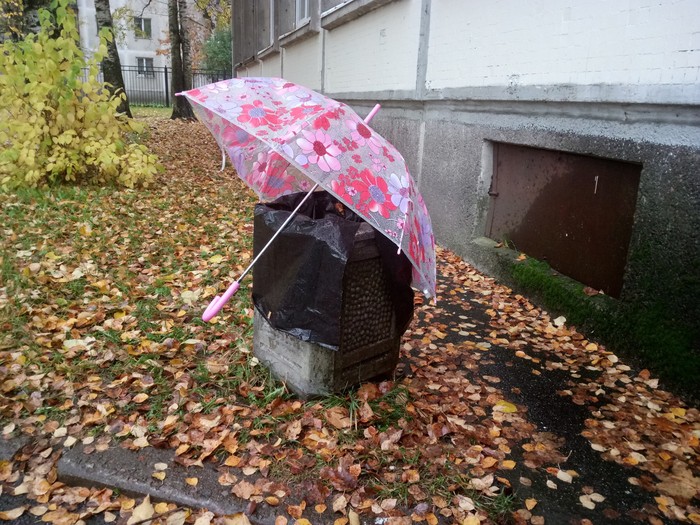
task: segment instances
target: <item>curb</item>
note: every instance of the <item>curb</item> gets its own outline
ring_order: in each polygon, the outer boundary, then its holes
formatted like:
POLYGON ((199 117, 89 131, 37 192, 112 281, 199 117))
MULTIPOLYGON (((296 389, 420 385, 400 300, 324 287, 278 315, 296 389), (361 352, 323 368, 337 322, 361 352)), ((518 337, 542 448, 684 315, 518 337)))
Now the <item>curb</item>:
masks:
MULTIPOLYGON (((218 480, 221 473, 213 464, 207 463, 202 467, 184 467, 176 462, 174 451, 157 449, 150 447, 135 451, 113 446, 104 451, 86 454, 82 445, 78 444, 72 448, 64 450, 56 465, 57 480, 68 485, 95 488, 109 488, 134 498, 142 498, 148 495, 154 500, 167 502, 191 509, 205 509, 217 515, 247 514, 250 502, 237 497, 231 493, 230 488, 221 485, 218 480), (160 481, 152 477, 156 463, 166 464, 165 479, 160 481), (185 480, 196 476, 198 481, 196 486, 189 485, 185 480)), ((31 442, 29 437, 0 439, 0 460, 11 460, 15 453, 31 442)), ((262 502, 255 509, 255 515, 247 517, 252 525, 272 525, 278 512, 262 502)))

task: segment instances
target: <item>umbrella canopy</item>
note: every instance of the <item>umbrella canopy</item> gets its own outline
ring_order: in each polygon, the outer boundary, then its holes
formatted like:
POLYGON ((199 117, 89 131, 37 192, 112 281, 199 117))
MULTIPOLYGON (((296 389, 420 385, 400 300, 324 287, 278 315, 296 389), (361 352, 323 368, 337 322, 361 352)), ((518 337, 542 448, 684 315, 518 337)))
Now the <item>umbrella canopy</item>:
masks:
POLYGON ((361 216, 378 231, 390 239, 407 255, 413 266, 413 286, 431 298, 435 293, 435 263, 434 242, 430 217, 403 158, 394 146, 367 125, 349 106, 297 84, 278 78, 237 78, 216 83, 181 93, 189 99, 197 116, 208 128, 222 149, 227 152, 238 174, 262 199, 273 200, 285 194, 309 190, 317 183, 361 216))

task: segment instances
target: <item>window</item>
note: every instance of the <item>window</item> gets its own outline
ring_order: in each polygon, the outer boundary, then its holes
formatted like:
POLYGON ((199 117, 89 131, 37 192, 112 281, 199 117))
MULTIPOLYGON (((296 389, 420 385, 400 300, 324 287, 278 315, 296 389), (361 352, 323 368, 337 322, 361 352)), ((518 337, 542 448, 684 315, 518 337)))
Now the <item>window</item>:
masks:
POLYGON ((295 19, 297 28, 303 25, 309 21, 310 17, 309 0, 296 0, 296 15, 295 19))
POLYGON ((155 73, 154 72, 153 58, 137 58, 137 70, 139 75, 150 77, 154 77, 155 73))
POLYGON ((151 39, 152 32, 151 27, 151 19, 149 18, 134 17, 134 29, 136 38, 145 39, 151 39))

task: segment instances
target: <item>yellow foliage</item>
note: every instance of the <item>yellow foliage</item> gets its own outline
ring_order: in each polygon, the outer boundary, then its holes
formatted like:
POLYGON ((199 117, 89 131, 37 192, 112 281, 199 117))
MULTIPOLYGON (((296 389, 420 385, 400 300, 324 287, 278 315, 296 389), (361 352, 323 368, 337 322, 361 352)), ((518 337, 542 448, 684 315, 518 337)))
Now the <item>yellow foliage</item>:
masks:
POLYGON ((57 0, 56 25, 60 30, 60 36, 52 38, 54 29, 49 12, 40 11, 41 31, 18 42, 7 41, 0 45, 0 114, 0 189, 5 190, 21 186, 40 186, 54 181, 116 183, 129 187, 149 184, 160 167, 156 157, 144 146, 129 139, 143 130, 124 115, 116 112, 121 99, 110 95, 104 84, 98 80, 99 62, 106 53, 107 32, 102 34, 99 49, 88 61, 80 50, 75 15, 67 9, 68 0, 57 0))

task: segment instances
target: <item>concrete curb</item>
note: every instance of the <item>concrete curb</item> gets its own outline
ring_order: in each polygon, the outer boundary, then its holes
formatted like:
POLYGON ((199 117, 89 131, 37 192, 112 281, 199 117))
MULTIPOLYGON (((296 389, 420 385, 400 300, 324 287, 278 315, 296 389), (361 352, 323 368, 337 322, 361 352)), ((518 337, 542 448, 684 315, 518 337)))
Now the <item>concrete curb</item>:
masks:
MULTIPOLYGON (((233 495, 229 487, 222 486, 218 481, 220 473, 213 464, 187 468, 175 462, 175 453, 171 450, 162 450, 148 447, 136 452, 114 446, 102 452, 85 453, 81 444, 72 448, 64 450, 56 466, 58 480, 68 485, 112 489, 135 498, 142 498, 149 494, 154 501, 164 501, 195 510, 205 509, 219 515, 245 513, 249 506, 249 502, 233 495), (160 481, 152 477, 156 463, 168 464, 165 480, 160 481), (199 480, 196 486, 189 485, 184 479, 194 477, 199 480)), ((16 453, 32 441, 30 436, 0 438, 0 460, 10 461, 16 453)), ((272 525, 279 512, 262 502, 256 507, 254 515, 248 517, 252 525, 272 525)))
MULTIPOLYGON (((156 449, 149 447, 136 452, 114 446, 104 451, 85 454, 82 446, 78 445, 63 453, 57 464, 58 481, 75 486, 115 488, 126 495, 144 497, 148 495, 155 500, 173 503, 179 506, 195 509, 206 509, 218 515, 227 515, 246 512, 249 502, 241 499, 232 494, 229 487, 223 486, 217 481, 221 473, 211 464, 207 464, 203 467, 193 467, 187 468, 175 462, 175 455, 173 451, 156 449), (168 464, 165 480, 160 481, 152 477, 156 463, 168 464), (184 479, 194 477, 199 480, 196 486, 189 485, 184 479)), ((255 516, 249 516, 250 522, 255 525, 270 525, 274 523, 276 513, 267 505, 261 504, 256 507, 255 516)))

